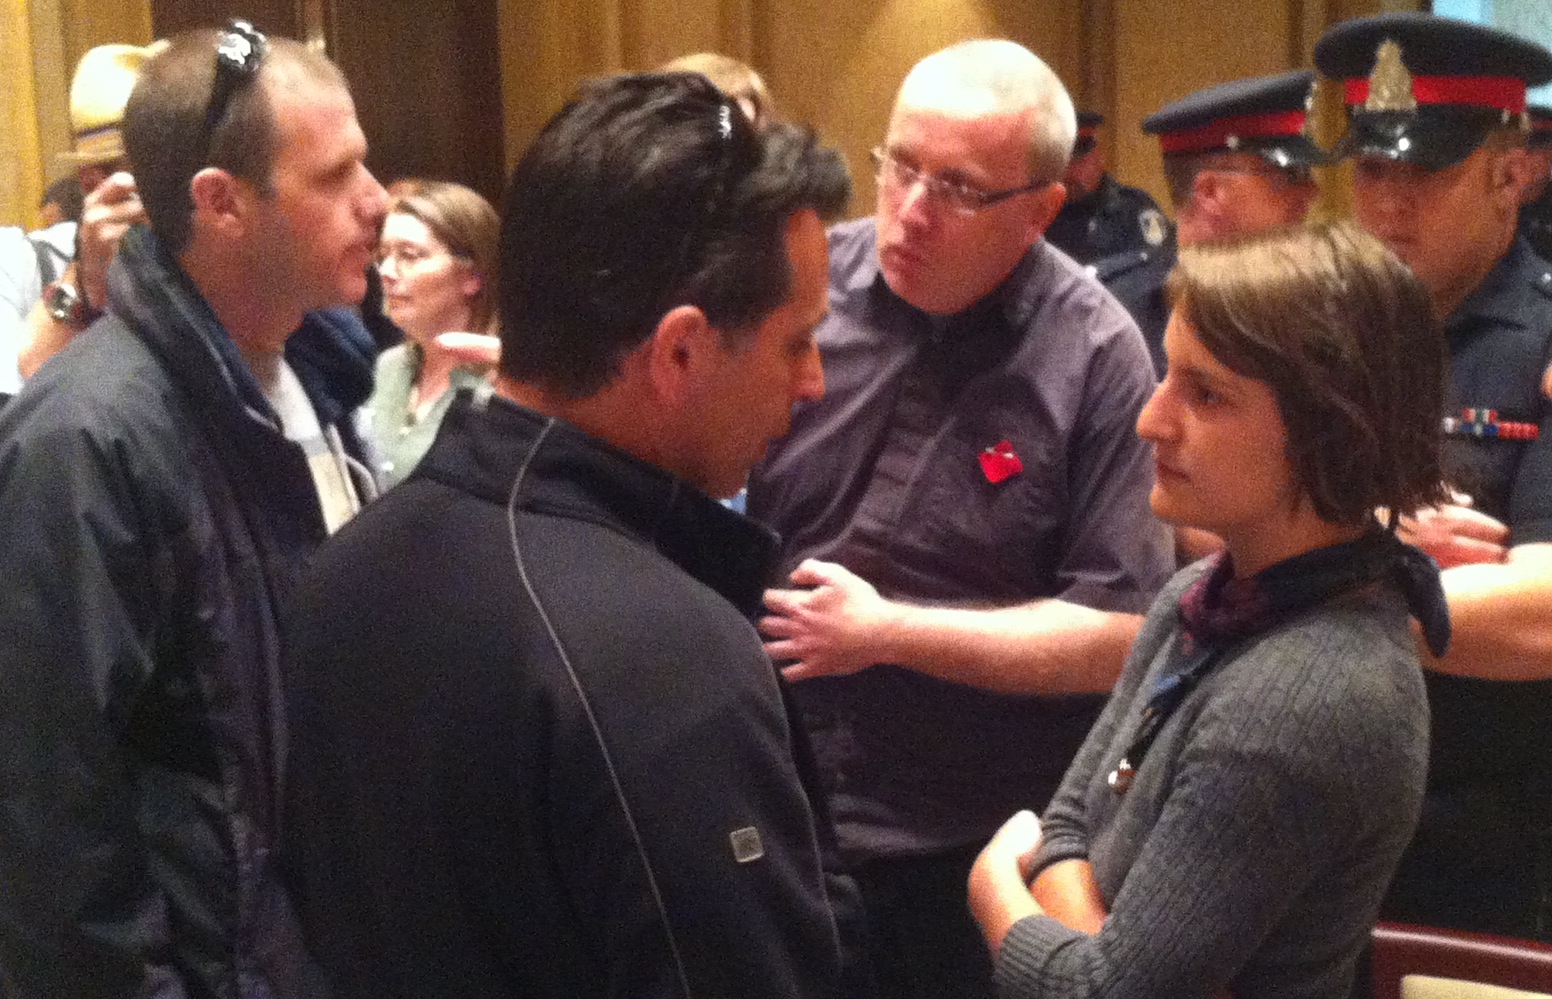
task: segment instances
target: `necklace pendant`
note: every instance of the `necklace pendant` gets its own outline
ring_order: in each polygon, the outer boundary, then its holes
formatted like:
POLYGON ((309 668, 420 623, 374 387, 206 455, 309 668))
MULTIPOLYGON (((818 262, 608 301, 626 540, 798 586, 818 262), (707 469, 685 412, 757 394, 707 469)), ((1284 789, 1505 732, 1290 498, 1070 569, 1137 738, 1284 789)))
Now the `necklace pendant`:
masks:
POLYGON ((1123 758, 1112 772, 1108 775, 1107 782, 1112 791, 1118 795, 1123 795, 1129 790, 1135 775, 1135 769, 1127 759, 1123 758))

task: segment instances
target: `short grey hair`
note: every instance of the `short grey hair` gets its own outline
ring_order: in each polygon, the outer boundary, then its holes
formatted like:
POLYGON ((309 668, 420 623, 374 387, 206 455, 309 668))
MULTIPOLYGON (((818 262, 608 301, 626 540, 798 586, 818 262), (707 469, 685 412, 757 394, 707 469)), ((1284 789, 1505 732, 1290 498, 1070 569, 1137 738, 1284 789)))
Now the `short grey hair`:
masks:
POLYGON ((1033 119, 1029 163, 1031 178, 1044 184, 1059 181, 1067 169, 1077 130, 1075 107, 1064 85, 1046 63, 1023 46, 1009 40, 977 39, 958 43, 921 59, 905 78, 897 101, 929 106, 941 102, 945 94, 973 92, 983 97, 986 113, 1031 113, 1033 119))

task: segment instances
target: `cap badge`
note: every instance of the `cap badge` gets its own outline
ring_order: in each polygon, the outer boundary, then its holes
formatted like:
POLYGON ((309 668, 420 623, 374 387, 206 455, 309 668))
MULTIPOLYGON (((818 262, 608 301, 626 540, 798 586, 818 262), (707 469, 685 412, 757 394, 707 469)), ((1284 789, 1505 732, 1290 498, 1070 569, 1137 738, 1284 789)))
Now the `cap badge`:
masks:
POLYGON ((1148 208, 1140 212, 1137 219, 1140 232, 1144 240, 1149 246, 1156 247, 1164 243, 1168 235, 1167 225, 1163 216, 1157 209, 1148 208))
POLYGON ((1387 38, 1378 46, 1374 68, 1369 77, 1369 93, 1363 108, 1368 112, 1414 112, 1417 108, 1412 76, 1404 64, 1400 45, 1392 39, 1387 38))

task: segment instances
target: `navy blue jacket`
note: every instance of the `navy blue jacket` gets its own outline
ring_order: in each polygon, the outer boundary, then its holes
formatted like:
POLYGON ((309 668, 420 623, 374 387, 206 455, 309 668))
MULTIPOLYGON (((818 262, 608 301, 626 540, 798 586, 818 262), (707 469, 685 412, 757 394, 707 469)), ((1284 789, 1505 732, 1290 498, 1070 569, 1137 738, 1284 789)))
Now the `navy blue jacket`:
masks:
MULTIPOLYGON (((276 417, 195 285, 147 231, 136 228, 125 238, 110 277, 110 313, 44 366, 0 416, 0 541, 5 577, 0 605, 0 900, 0 964, 16 997, 280 997, 306 994, 303 953, 271 859, 285 744, 279 686, 279 616, 303 561, 326 536, 317 496, 301 447, 285 439, 276 417)), ((346 416, 370 392, 369 336, 348 313, 311 314, 287 352, 322 421, 354 440, 346 416)))

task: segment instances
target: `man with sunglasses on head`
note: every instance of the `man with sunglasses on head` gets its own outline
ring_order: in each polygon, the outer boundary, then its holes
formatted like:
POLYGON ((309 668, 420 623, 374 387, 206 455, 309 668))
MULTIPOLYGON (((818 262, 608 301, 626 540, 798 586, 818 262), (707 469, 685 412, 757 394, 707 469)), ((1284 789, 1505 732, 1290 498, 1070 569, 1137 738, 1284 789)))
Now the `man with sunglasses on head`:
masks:
POLYGON ((1142 610, 1172 568, 1167 537, 1147 506, 1153 458, 1132 427, 1154 384, 1145 346, 1129 316, 1081 267, 1041 238, 1063 201, 1062 177, 1076 132, 1073 107, 1061 83, 1042 61, 1012 41, 964 42, 924 59, 904 79, 877 162, 877 215, 830 231, 830 315, 817 334, 826 367, 827 395, 796 412, 792 429, 751 478, 748 509, 786 538, 782 566, 795 588, 768 592, 762 625, 772 657, 783 661, 819 758, 844 851, 855 864, 873 928, 875 971, 887 996, 990 996, 990 961, 965 905, 965 881, 973 858, 1011 808, 1043 808, 1117 674, 1142 610))
POLYGON ((842 933, 828 905, 820 851, 826 831, 809 802, 801 735, 790 728, 778 680, 750 621, 777 549, 771 533, 716 502, 736 492, 770 440, 785 432, 793 405, 824 392, 814 329, 827 310, 825 219, 840 212, 850 191, 843 161, 807 129, 777 121, 756 129, 736 103, 697 72, 617 76, 588 83, 541 130, 516 167, 505 201, 500 252, 501 359, 491 398, 459 397, 418 467, 317 554, 296 594, 287 647, 290 748, 285 846, 310 944, 338 999, 689 999, 828 999, 842 993, 842 933))
POLYGON ((0 786, 0 963, 13 996, 292 997, 311 988, 293 915, 275 870, 279 780, 286 750, 279 675, 280 616, 302 563, 369 493, 348 415, 370 390, 369 338, 345 305, 361 300, 386 197, 363 163, 366 147, 344 79, 328 60, 287 39, 267 40, 245 23, 184 35, 144 65, 123 117, 125 145, 149 223, 124 235, 107 278, 107 314, 34 376, 0 416, 0 551, 5 552, 5 598, 0 604, 0 732, 7 748, 0 786))
MULTIPOLYGON (((1144 119, 1142 130, 1159 138, 1171 200, 1177 214, 1177 244, 1183 246, 1253 234, 1275 226, 1301 223, 1319 192, 1311 168, 1327 164, 1326 154, 1310 139, 1308 114, 1314 82, 1314 73, 1304 70, 1227 82, 1189 94, 1144 119)), ((1163 286, 1176 261, 1176 243, 1148 254, 1128 253, 1095 262, 1096 277, 1131 311, 1146 339, 1159 375, 1164 373, 1163 333, 1171 311, 1163 286)))

